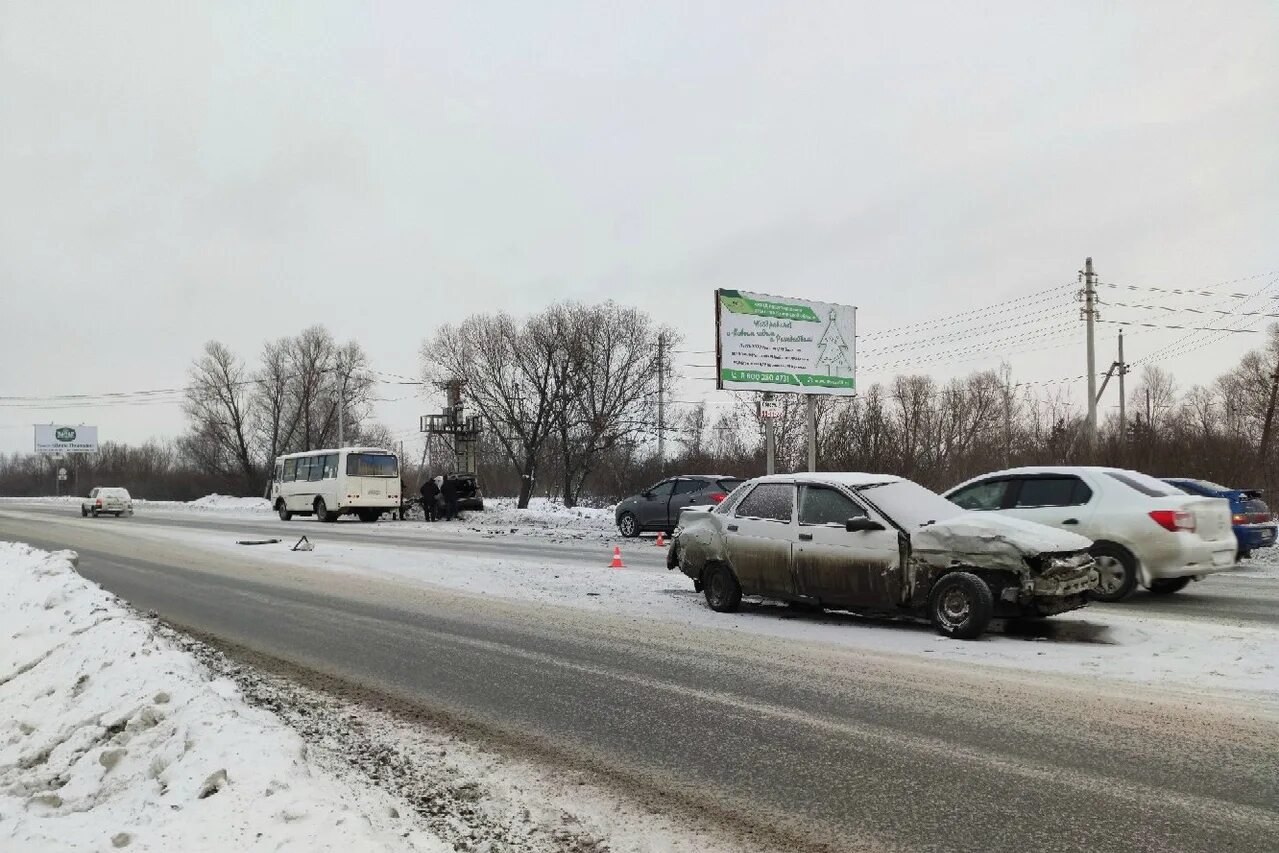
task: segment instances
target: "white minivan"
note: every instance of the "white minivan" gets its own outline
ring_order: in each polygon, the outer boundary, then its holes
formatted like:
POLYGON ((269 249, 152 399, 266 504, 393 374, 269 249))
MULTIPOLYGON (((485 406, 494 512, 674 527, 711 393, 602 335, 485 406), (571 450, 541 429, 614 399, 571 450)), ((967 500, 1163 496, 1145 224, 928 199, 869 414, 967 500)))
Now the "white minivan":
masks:
POLYGON ((373 522, 384 512, 399 510, 401 493, 398 459, 393 451, 369 446, 301 452, 277 457, 271 492, 273 505, 282 520, 290 520, 293 515, 312 515, 322 521, 331 522, 344 514, 355 514, 361 521, 373 522))
POLYGON ((1094 541, 1092 550, 1101 580, 1092 597, 1102 601, 1120 601, 1139 585, 1156 594, 1174 593, 1209 574, 1230 569, 1235 564, 1236 546, 1229 503, 1225 499, 1191 496, 1162 481, 1139 472, 1117 468, 1078 466, 1033 466, 989 473, 963 483, 946 492, 946 498, 968 510, 997 512, 1081 534, 1094 541))

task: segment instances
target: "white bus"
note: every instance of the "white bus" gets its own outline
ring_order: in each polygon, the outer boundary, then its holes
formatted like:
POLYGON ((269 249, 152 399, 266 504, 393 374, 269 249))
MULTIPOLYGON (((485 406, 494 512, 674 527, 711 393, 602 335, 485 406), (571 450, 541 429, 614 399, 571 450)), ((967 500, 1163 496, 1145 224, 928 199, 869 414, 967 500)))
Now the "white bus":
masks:
POLYGON ((295 515, 316 516, 320 521, 333 522, 342 514, 354 514, 367 523, 374 521, 384 512, 400 509, 400 485, 398 459, 394 452, 379 448, 350 447, 339 449, 318 450, 279 456, 276 460, 271 494, 273 505, 282 520, 288 521, 295 515))

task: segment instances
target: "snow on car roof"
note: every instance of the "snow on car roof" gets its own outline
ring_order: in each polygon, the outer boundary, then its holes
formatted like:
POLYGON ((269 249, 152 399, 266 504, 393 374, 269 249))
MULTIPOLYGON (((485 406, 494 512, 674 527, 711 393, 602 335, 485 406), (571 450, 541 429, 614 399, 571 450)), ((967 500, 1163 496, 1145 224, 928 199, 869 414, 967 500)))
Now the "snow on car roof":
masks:
POLYGON ((822 482, 833 483, 853 487, 864 486, 875 483, 903 482, 905 478, 888 474, 853 472, 795 472, 797 473, 767 475, 755 478, 757 482, 822 482))

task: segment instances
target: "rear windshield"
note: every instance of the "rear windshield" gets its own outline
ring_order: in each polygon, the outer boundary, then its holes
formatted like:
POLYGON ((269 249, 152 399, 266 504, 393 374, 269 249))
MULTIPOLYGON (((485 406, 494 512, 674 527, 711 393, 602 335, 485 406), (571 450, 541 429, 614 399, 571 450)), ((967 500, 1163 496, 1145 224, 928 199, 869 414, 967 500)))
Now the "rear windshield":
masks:
POLYGON ((966 511, 956 504, 920 485, 910 481, 894 481, 890 482, 854 487, 854 491, 862 495, 903 528, 908 531, 959 515, 966 511))
POLYGON ((1167 496, 1179 496, 1185 493, 1181 490, 1153 477, 1133 471, 1106 471, 1107 475, 1141 494, 1152 497, 1167 496))
POLYGON ((394 477, 398 476, 397 458, 391 454, 361 453, 352 453, 347 456, 346 472, 348 476, 377 477, 394 477))
POLYGON ((717 481, 719 487, 725 494, 729 494, 745 481, 737 478, 722 478, 717 481))
POLYGON ((1195 480, 1195 482, 1202 488, 1213 491, 1224 492, 1233 490, 1229 488, 1213 482, 1204 480, 1195 480))

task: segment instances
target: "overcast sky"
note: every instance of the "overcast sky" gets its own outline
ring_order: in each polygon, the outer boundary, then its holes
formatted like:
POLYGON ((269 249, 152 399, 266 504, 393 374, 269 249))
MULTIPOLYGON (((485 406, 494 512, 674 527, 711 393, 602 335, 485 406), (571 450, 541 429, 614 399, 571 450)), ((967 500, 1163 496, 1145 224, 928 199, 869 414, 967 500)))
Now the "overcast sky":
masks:
MULTIPOLYGON (((874 331, 940 318, 1070 282, 1089 254, 1106 282, 1193 288, 1279 270, 1279 7, 1272 2, 854 3, 537 2, 381 3, 72 3, 0 1, 0 396, 92 393, 178 387, 203 342, 216 337, 252 360, 264 341, 320 322, 365 346, 378 370, 416 375, 418 345, 438 324, 490 309, 527 313, 558 299, 614 299, 646 308, 683 331, 686 351, 713 347, 712 289, 730 287, 858 305, 862 348, 899 347, 858 361, 867 368, 896 363, 894 353, 934 359, 910 368, 944 378, 1009 360, 1017 380, 1057 379, 1083 373, 1082 331, 1073 304, 1032 301, 1020 342, 994 323, 918 352, 919 335, 873 336, 874 331)), ((30 450, 32 422, 98 423, 104 441, 177 436, 184 424, 177 404, 55 409, 0 407, 0 451, 30 450)), ((1261 336, 1237 334, 1163 362, 1184 384, 1212 379, 1261 336)), ((378 414, 392 430, 411 431, 428 403, 388 385, 378 414)), ((1102 296, 1145 306, 1241 305, 1216 298, 1113 291, 1102 296)), ((1180 332, 1131 329, 1130 360, 1178 339, 1180 332)), ((716 398, 707 369, 689 367, 678 399, 716 398)), ((1243 308, 1279 312, 1279 283, 1243 308)), ((1216 289, 1249 293, 1276 282, 1272 274, 1216 289)), ((1113 308, 1104 317, 1152 320, 1153 309, 1113 308)), ((1110 363, 1115 327, 1101 327, 1101 367, 1110 363)), ((1182 312, 1155 322, 1204 322, 1182 312)), ((863 386, 894 371, 860 374, 863 386)))

